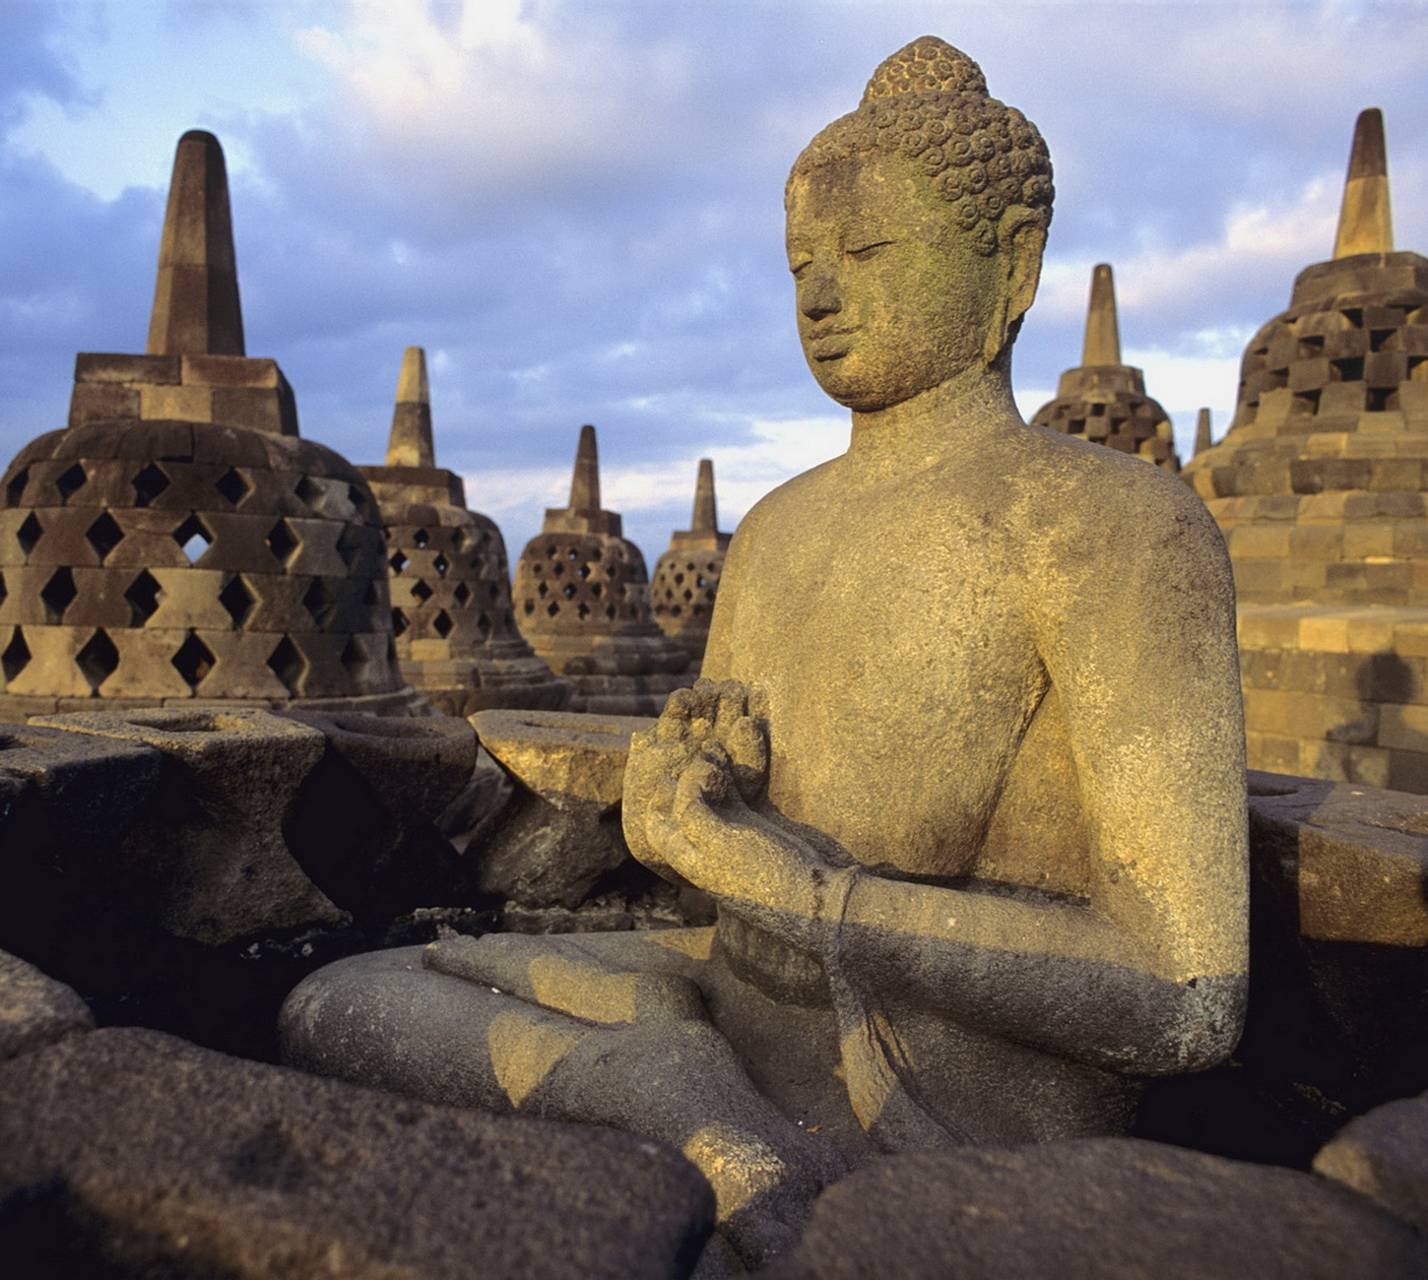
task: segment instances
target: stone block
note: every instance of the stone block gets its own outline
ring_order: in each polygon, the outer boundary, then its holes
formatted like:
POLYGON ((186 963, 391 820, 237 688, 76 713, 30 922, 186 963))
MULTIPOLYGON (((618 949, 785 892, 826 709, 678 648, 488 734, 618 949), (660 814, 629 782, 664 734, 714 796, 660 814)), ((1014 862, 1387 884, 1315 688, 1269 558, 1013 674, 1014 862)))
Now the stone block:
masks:
POLYGON ((111 383, 77 384, 72 391, 67 425, 73 427, 95 422, 138 418, 140 411, 140 396, 136 388, 111 383))
POLYGON ((1381 708, 1378 738, 1379 745, 1400 750, 1419 752, 1428 752, 1428 707, 1408 705, 1385 705, 1381 708))
POLYGON ((345 921, 346 916, 314 886, 290 853, 283 838, 283 821, 304 778, 324 753, 323 734, 309 727, 259 711, 154 710, 47 716, 38 723, 70 732, 152 747, 164 755, 162 820, 130 831, 122 848, 132 893, 145 904, 150 916, 169 934, 211 946, 277 930, 345 921))
POLYGON ((399 1276, 433 1280, 488 1274, 533 1278, 687 1276, 713 1226, 713 1195, 693 1167, 670 1147, 612 1131, 438 1107, 203 1050, 152 1031, 97 1030, 0 1068, 0 1246, 8 1260, 34 1259, 25 1275, 158 1275, 195 1280, 221 1275, 236 1280, 321 1276, 368 1280, 399 1276))
POLYGON ((190 354, 181 357, 181 381, 187 385, 197 385, 216 388, 252 388, 273 390, 279 386, 281 376, 276 362, 270 359, 226 355, 190 354))
POLYGON ((1428 1244, 1414 1231, 1369 1201, 1330 1183, 1300 1172, 1226 1160, 1188 1150, 1128 1139, 1107 1139, 888 1157, 832 1186, 816 1203, 799 1246, 768 1273, 773 1280, 868 1280, 893 1274, 904 1280, 989 1280, 1052 1275, 1070 1280, 1140 1280, 1148 1276, 1195 1280, 1239 1280, 1248 1274, 1268 1280, 1335 1280, 1355 1274, 1407 1280, 1428 1266, 1428 1244))
POLYGON ((76 356, 74 380, 78 384, 164 384, 177 385, 181 379, 181 362, 178 356, 99 353, 82 353, 76 356))
POLYGON ((0 951, 0 1063, 41 1048, 71 1035, 91 1030, 94 1025, 93 1015, 83 1000, 69 987, 47 976, 38 969, 8 952, 0 951))
POLYGON ((1310 650, 1338 653, 1347 653, 1353 651, 1349 640, 1348 617, 1343 613, 1307 613, 1298 620, 1296 640, 1299 647, 1310 650))
POLYGON ((1351 1121, 1314 1157, 1314 1171, 1374 1201, 1419 1231, 1428 1231, 1428 1099, 1418 1097, 1391 1102, 1351 1121))
POLYGON ((213 394, 209 388, 195 386, 140 385, 140 416, 147 420, 170 419, 204 423, 213 421, 213 394))

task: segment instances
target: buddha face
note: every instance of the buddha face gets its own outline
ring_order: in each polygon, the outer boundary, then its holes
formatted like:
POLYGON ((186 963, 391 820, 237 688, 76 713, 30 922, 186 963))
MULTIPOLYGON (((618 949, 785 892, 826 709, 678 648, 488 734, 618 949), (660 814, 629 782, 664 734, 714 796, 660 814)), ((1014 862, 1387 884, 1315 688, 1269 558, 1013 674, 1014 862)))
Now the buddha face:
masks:
POLYGON ((787 196, 787 248, 796 290, 799 333, 806 359, 818 383, 831 398, 856 411, 871 412, 897 404, 944 382, 976 364, 985 366, 988 328, 1006 310, 1000 295, 1009 287, 1001 255, 981 256, 949 217, 949 205, 928 195, 925 187, 896 156, 863 153, 793 174, 787 196))

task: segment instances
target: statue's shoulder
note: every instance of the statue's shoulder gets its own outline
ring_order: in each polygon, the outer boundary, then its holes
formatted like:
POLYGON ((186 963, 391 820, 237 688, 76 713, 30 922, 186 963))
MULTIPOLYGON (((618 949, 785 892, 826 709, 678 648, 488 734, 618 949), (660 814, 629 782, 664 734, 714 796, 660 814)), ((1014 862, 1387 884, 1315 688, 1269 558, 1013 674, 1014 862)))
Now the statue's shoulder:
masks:
POLYGON ((1223 538, 1206 505, 1181 478, 1144 460, 1113 449, 1041 428, 1028 428, 1024 447, 1015 451, 1017 476, 1008 476, 1009 488, 1031 501, 1037 513, 1037 526, 1030 538, 1040 555, 1062 561, 1089 555, 1109 571, 1152 564, 1177 573, 1196 561, 1214 577, 1229 573, 1223 538))

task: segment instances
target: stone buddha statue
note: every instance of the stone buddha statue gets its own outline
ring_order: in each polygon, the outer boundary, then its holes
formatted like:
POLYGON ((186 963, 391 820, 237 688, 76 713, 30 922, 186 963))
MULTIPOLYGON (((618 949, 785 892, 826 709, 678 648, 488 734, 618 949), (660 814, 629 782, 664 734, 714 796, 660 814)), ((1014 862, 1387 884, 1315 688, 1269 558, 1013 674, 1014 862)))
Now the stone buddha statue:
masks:
POLYGON ((429 1098, 617 1125, 677 1144, 714 1184, 724 1237, 747 1263, 782 1248, 822 1183, 877 1153, 963 1143, 1006 1143, 1117 1132, 1129 1123, 1144 1078, 1203 1069, 1227 1057, 1242 1026, 1247 968, 1245 780, 1230 568, 1213 520, 1183 484, 1134 458, 1023 423, 1009 387, 1011 346, 1036 290, 1053 191, 1042 137, 1019 112, 989 97, 979 67, 943 41, 924 36, 880 65, 858 109, 824 129, 796 160, 786 193, 788 247, 803 349, 819 386, 853 412, 849 451, 768 494, 740 524, 727 558, 700 683, 673 694, 655 727, 634 736, 623 788, 625 835, 640 861, 717 899, 718 924, 704 929, 551 937, 494 935, 354 958, 317 973, 294 992, 283 1015, 286 1052, 295 1064, 429 1098))

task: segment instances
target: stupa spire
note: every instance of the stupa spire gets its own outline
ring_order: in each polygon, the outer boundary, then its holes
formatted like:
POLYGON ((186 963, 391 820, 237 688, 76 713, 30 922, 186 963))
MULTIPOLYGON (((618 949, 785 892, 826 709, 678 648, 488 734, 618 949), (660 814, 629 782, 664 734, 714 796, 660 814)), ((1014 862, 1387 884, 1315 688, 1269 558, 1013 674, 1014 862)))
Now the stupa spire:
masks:
POLYGON ((433 468, 435 463, 429 387, 424 347, 414 346, 405 349, 399 377, 386 461, 388 466, 433 468))
POLYGON ((205 131, 189 131, 181 137, 176 150, 159 253, 156 287, 146 351, 152 355, 245 355, 245 350, 225 161, 218 139, 205 131))
POLYGON ((1096 265, 1093 271, 1082 358, 1082 366, 1112 366, 1122 364, 1112 267, 1105 263, 1096 265))
POLYGON ((593 425, 586 424, 581 427, 571 486, 569 509, 573 511, 599 511, 601 507, 599 468, 596 433, 593 425))
POLYGON ((1201 407, 1198 412, 1193 454, 1196 456, 1212 447, 1212 418, 1210 409, 1206 407, 1201 407))
POLYGON ((717 531, 717 516, 712 459, 699 460, 695 493, 691 524, 691 531, 711 533, 717 531))
POLYGON ((1368 253, 1389 253, 1393 251, 1393 237, 1385 136, 1382 114, 1380 108, 1367 108, 1357 118, 1342 202, 1334 252, 1336 258, 1368 253))

